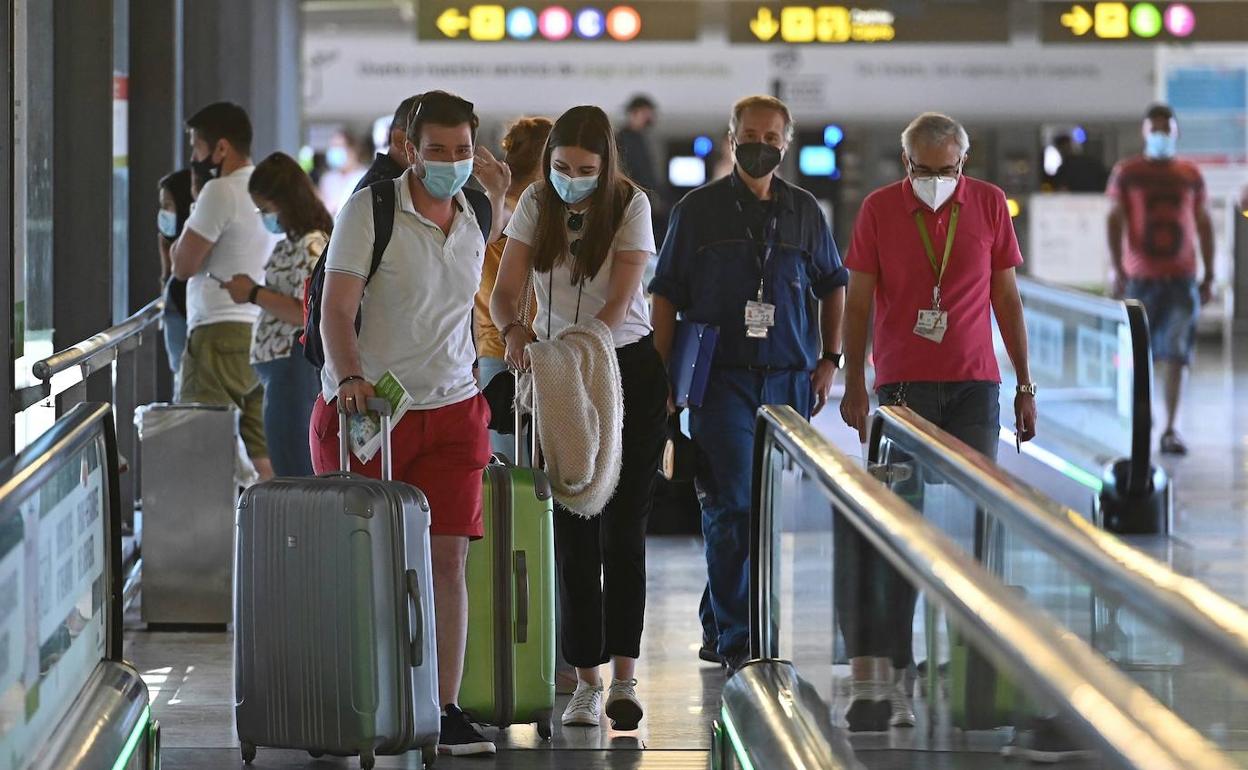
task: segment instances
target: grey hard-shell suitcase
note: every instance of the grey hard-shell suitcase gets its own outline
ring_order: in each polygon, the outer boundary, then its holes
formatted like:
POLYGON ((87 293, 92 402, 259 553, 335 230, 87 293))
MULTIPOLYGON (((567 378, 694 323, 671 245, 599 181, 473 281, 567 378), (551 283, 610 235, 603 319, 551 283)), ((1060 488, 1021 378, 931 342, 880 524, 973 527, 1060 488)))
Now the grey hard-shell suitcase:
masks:
MULTIPOLYGON (((251 762, 258 746, 301 749, 313 755, 359 755, 362 769, 373 767, 375 754, 399 754, 420 747, 426 766, 435 760, 440 729, 428 504, 423 494, 412 485, 342 472, 311 478, 277 479, 250 487, 240 498, 237 511, 234 626, 235 717, 244 761, 251 762)), ((368 409, 382 413, 382 477, 391 479, 389 403, 370 398, 368 409)), ((349 467, 345 440, 340 467, 349 467)), ((340 437, 349 435, 340 423, 340 437)))

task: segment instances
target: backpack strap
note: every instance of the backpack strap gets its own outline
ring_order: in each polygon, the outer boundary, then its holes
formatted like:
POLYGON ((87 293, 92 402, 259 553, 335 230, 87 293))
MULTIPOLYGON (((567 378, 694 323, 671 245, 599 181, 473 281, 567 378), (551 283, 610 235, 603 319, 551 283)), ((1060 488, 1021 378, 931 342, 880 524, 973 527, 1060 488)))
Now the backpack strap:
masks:
POLYGON ((492 205, 487 195, 476 189, 466 187, 462 190, 466 199, 471 205, 487 246, 489 245, 489 238, 492 227, 492 205))
POLYGON ((370 279, 378 270, 385 250, 392 237, 397 200, 394 180, 382 180, 369 186, 373 207, 374 229, 374 240, 371 263, 368 275, 370 279))

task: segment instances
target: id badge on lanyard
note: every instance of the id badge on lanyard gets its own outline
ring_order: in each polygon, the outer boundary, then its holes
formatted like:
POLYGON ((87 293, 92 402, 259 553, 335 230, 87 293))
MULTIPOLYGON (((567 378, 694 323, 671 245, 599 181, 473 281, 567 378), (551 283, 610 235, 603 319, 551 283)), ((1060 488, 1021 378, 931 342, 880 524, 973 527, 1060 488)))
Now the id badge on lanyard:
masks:
MULTIPOLYGON (((765 270, 775 243, 778 215, 772 215, 765 232, 763 252, 760 264, 760 282, 755 300, 747 301, 744 315, 747 339, 767 339, 770 330, 775 324, 775 304, 764 302, 765 270)), ((747 233, 753 238, 747 226, 747 233)))
POLYGON ((938 344, 942 342, 948 328, 948 312, 941 307, 941 286, 949 261, 959 218, 960 206, 956 203, 952 206, 950 222, 941 263, 937 264, 935 252, 924 222, 922 212, 915 211, 915 221, 919 231, 926 255, 935 275, 935 283, 932 293, 932 308, 918 310, 916 323, 913 331, 917 335, 938 344))

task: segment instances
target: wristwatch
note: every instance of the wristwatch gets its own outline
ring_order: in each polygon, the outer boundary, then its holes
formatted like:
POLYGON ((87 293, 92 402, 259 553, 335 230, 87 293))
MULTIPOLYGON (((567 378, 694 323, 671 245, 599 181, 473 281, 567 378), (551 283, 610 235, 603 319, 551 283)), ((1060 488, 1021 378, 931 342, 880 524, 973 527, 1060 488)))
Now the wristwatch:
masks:
POLYGON ((1017 385, 1016 392, 1021 395, 1022 394, 1030 395, 1034 397, 1037 392, 1037 385, 1033 382, 1031 383, 1017 385))
POLYGON ((838 369, 842 368, 843 362, 843 354, 825 351, 822 355, 820 359, 833 363, 834 367, 838 369))

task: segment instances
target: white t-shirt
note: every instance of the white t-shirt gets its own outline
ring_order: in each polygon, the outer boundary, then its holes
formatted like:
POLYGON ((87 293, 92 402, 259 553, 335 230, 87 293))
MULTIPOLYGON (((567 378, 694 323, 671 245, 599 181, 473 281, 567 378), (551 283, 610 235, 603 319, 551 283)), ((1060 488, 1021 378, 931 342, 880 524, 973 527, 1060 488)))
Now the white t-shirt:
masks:
POLYGON ((209 181, 203 186, 185 226, 213 244, 200 270, 188 280, 186 301, 189 329, 213 323, 230 322, 252 323, 260 313, 259 307, 249 303, 237 304, 209 273, 223 280, 228 280, 237 274, 247 274, 258 283, 264 284, 264 265, 279 238, 266 230, 248 193, 248 183, 255 166, 248 165, 226 176, 209 181))
MULTIPOLYGON (((551 273, 535 275, 538 310, 534 322, 534 330, 541 339, 557 335, 565 328, 597 315, 607 303, 610 276, 615 253, 622 251, 640 251, 652 256, 656 251, 649 202, 645 194, 637 189, 626 209, 608 255, 596 275, 581 287, 571 282, 570 256, 551 273)), ((631 300, 623 322, 612 330, 616 347, 623 347, 647 336, 652 330, 648 305, 640 281, 631 300)), ((540 213, 537 192, 540 188, 540 182, 529 187, 521 196, 506 230, 506 235, 530 246, 535 242, 540 213)), ((584 233, 590 217, 596 212, 587 210, 580 234, 584 233)), ((568 231, 568 243, 580 236, 568 231)))
MULTIPOLYGON (((358 344, 364 378, 374 384, 389 369, 413 397, 415 409, 433 409, 461 402, 478 394, 472 368, 476 356, 472 335, 474 298, 480 284, 485 244, 473 210, 461 191, 454 200, 459 205, 449 235, 415 209, 409 187, 410 170, 395 180, 397 203, 393 232, 376 273, 368 279, 374 239, 373 206, 368 188, 352 195, 338 216, 326 256, 326 271, 351 274, 367 280, 362 302, 362 321, 358 344)), ((327 402, 336 397, 341 374, 327 362, 322 371, 323 394, 327 402)))

